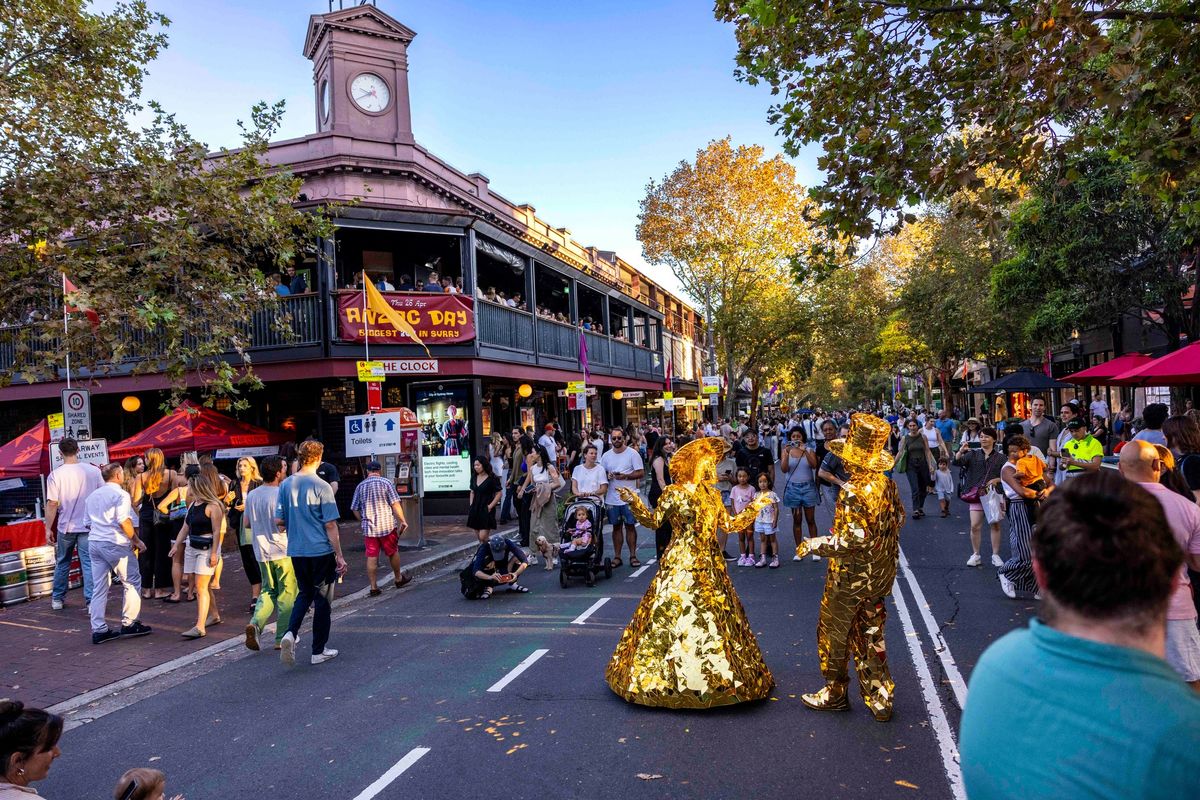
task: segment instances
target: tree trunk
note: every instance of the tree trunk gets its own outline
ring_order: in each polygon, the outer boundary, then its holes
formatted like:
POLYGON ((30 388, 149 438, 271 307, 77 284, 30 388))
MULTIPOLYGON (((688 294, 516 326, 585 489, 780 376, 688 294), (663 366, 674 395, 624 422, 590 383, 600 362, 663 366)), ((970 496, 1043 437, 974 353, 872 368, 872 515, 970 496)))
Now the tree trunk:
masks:
POLYGON ((750 415, 748 424, 751 429, 755 429, 759 405, 759 381, 757 377, 751 378, 751 396, 750 415))
POLYGON ((724 417, 732 421, 735 417, 737 382, 736 369, 732 362, 732 354, 730 345, 725 344, 723 348, 725 359, 724 371, 726 382, 726 391, 724 407, 724 417))

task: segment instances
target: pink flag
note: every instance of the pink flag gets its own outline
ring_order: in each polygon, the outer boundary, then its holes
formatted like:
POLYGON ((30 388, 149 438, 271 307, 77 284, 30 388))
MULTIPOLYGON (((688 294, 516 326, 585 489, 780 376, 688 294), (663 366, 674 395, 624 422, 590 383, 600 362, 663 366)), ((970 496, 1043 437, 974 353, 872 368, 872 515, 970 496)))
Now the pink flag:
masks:
POLYGON ((585 378, 585 382, 590 381, 590 374, 586 342, 586 338, 582 329, 579 330, 579 355, 581 369, 585 378))

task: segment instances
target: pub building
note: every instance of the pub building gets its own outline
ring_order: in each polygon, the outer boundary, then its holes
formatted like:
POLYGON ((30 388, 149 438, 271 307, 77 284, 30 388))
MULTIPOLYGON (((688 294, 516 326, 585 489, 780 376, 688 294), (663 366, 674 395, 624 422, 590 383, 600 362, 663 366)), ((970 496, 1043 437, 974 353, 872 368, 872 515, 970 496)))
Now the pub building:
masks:
MULTIPOLYGON (((291 338, 253 319, 252 360, 266 387, 250 396, 251 409, 238 416, 269 430, 316 436, 326 444, 326 457, 343 471, 338 503, 345 507, 361 473, 359 459, 344 459, 344 416, 367 410, 367 389, 357 378, 356 361, 364 359, 364 318, 371 324, 370 359, 385 364, 382 406, 413 408, 424 430, 426 512, 462 513, 473 453, 484 452, 489 434, 532 425, 536 435, 552 420, 569 433, 584 424, 672 419, 660 409, 666 370, 670 364, 675 398, 692 398, 692 404, 679 403, 674 418, 679 427, 699 416, 696 400, 702 361, 702 320, 696 311, 610 251, 578 245, 567 229, 540 220, 531 204, 516 205, 492 190, 484 174, 459 172, 417 143, 411 126, 408 49, 417 34, 373 5, 357 5, 310 17, 303 52, 313 63, 316 133, 271 144, 268 158, 303 178, 302 206, 355 201, 337 212, 335 236, 320 243, 319 257, 298 265, 308 291, 279 298, 293 320, 291 338), (364 308, 361 276, 364 270, 392 307, 403 313, 429 348, 429 354, 364 308), (581 346, 586 347, 589 391, 585 410, 568 410, 567 382, 582 380, 581 346)), ((165 381, 161 375, 122 375, 119 371, 90 384, 95 434, 115 443, 157 420, 165 381)), ((0 433, 8 440, 58 408, 61 383, 14 384, 0 391, 0 433)), ((0 349, 0 369, 10 368, 13 360, 0 349)))

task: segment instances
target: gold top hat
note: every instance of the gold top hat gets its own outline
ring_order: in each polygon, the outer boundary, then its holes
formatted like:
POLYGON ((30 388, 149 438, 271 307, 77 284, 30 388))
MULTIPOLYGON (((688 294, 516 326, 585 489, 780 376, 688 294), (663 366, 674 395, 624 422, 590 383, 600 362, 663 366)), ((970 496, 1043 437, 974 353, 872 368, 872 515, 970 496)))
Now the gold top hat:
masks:
POLYGON ((700 483, 716 481, 716 466, 730 448, 729 442, 722 437, 698 437, 677 450, 670 460, 669 469, 673 483, 700 483))
POLYGON ((848 438, 827 442, 827 448, 849 465, 876 472, 882 472, 892 468, 894 461, 893 457, 884 451, 890 432, 890 425, 886 420, 867 414, 857 413, 852 416, 848 438))

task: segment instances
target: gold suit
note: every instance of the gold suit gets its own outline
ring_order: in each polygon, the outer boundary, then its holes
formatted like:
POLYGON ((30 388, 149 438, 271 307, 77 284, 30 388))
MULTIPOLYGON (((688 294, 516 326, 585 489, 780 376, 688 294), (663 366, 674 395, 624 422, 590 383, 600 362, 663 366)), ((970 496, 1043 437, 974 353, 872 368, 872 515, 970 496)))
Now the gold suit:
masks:
POLYGON ((812 709, 836 711, 848 710, 848 660, 853 655, 862 699, 878 721, 885 721, 891 718, 894 689, 887 662, 884 632, 886 614, 884 599, 890 594, 896 571, 899 548, 898 536, 906 515, 895 483, 881 472, 889 468, 893 459, 881 451, 890 431, 888 423, 870 415, 855 414, 848 438, 830 443, 828 448, 843 459, 850 479, 839 495, 831 535, 803 541, 796 550, 800 556, 813 553, 830 559, 817 629, 819 663, 827 685, 818 692, 803 695, 802 701, 812 709))
POLYGON ((767 698, 773 686, 773 677, 766 666, 739 599, 731 583, 716 537, 717 528, 732 531, 749 528, 765 500, 756 502, 732 519, 712 485, 716 480, 715 466, 730 445, 719 437, 697 439, 681 448, 669 464, 673 483, 666 487, 654 511, 647 509, 635 493, 623 489, 621 493, 640 524, 653 529, 670 520, 674 533, 672 543, 661 559, 656 576, 644 596, 609 662, 605 678, 614 692, 632 703, 671 708, 705 708, 767 698))

